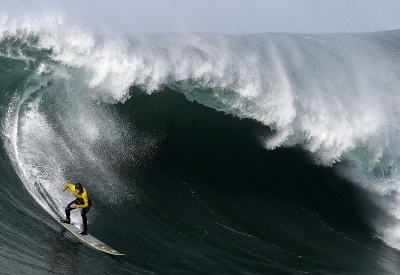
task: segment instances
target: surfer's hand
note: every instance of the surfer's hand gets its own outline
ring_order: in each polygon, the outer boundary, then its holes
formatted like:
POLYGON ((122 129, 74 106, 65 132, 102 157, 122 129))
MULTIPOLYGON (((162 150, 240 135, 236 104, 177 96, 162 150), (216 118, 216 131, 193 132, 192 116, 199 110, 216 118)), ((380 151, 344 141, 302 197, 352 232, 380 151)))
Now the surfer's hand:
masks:
POLYGON ((77 209, 77 205, 75 203, 71 205, 71 208, 75 209, 76 207, 77 209))

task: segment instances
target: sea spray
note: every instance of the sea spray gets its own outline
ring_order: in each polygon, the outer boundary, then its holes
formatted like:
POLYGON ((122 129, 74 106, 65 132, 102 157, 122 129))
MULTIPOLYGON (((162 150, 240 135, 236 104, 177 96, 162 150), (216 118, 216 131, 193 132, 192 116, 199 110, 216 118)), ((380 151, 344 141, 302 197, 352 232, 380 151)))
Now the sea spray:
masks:
MULTIPOLYGON (((112 176, 113 168, 98 159, 99 150, 93 148, 103 141, 112 151, 124 144, 135 144, 134 140, 102 133, 121 133, 125 126, 108 109, 108 105, 129 100, 131 86, 139 87, 149 94, 162 91, 162 86, 168 86, 185 95, 187 99, 241 118, 253 119, 273 129, 276 135, 264 139, 263 144, 267 150, 283 147, 300 146, 311 153, 318 164, 329 166, 339 162, 352 163, 342 173, 378 197, 390 197, 391 204, 379 204, 396 221, 395 205, 399 202, 393 191, 397 191, 398 173, 384 173, 380 176, 373 172, 378 168, 383 171, 397 171, 399 162, 399 92, 400 82, 399 57, 400 39, 397 31, 381 33, 334 35, 264 34, 240 36, 199 33, 177 34, 139 34, 118 37, 96 34, 57 18, 49 18, 51 26, 33 18, 8 19, 1 20, 1 35, 3 44, 10 36, 24 46, 14 51, 18 44, 8 45, 1 56, 26 59, 28 73, 50 78, 45 86, 38 84, 27 100, 18 96, 20 104, 10 103, 10 111, 3 124, 10 125, 10 117, 19 118, 13 127, 3 126, 4 135, 15 137, 8 150, 10 156, 22 155, 19 160, 28 159, 27 146, 15 145, 22 141, 37 140, 47 131, 48 141, 57 152, 50 153, 52 159, 72 155, 66 162, 72 163, 86 161, 101 172, 96 181, 106 177, 112 189, 112 182, 119 180, 112 176), (53 100, 60 109, 49 113, 44 98, 53 100), (38 63, 34 53, 47 52, 38 63), (37 107, 28 108, 36 100, 37 107), (66 150, 59 144, 69 144, 66 150), (26 109, 13 108, 19 104, 26 109), (35 121, 33 129, 29 118, 35 121), (24 136, 28 133, 33 136, 28 139, 24 136), (56 115, 61 114, 57 121, 56 115)), ((55 175, 45 174, 51 180, 64 180, 72 170, 80 170, 76 167, 55 169, 55 175)), ((397 226, 387 225, 383 231, 397 232, 397 226)), ((35 171, 32 167, 28 169, 23 168, 25 164, 18 161, 20 170, 35 171)), ((389 242, 396 246, 397 241, 384 237, 389 242)), ((27 89, 16 93, 27 94, 27 89)), ((23 176, 25 183, 29 179, 23 176)))

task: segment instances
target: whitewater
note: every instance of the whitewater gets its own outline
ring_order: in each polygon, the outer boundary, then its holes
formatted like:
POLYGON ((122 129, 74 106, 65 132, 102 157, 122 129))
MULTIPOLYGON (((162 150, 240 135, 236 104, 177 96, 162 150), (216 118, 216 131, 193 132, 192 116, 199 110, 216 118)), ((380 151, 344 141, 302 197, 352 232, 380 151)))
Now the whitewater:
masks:
MULTIPOLYGON (((211 170, 197 171, 196 162, 200 150, 191 150, 195 144, 207 143, 208 136, 192 136, 192 131, 203 131, 190 118, 196 114, 207 123, 208 115, 218 120, 208 120, 210 125, 220 123, 217 129, 229 124, 250 123, 247 129, 258 129, 252 138, 259 148, 256 154, 241 152, 243 158, 253 159, 251 169, 258 169, 261 183, 270 167, 255 156, 290 150, 289 158, 301 153, 301 160, 319 169, 327 169, 361 193, 375 211, 360 207, 360 215, 369 227, 370 234, 392 248, 400 249, 400 126, 400 31, 354 34, 296 34, 274 33, 235 36, 209 33, 184 33, 116 35, 108 33, 98 34, 60 18, 48 17, 15 19, 3 15, 0 24, 0 71, 3 75, 2 116, 1 129, 4 149, 16 174, 34 201, 55 219, 63 215, 63 209, 70 199, 59 191, 65 182, 83 179, 91 183, 90 189, 105 206, 118 212, 120 207, 153 205, 154 209, 146 213, 160 222, 168 213, 159 214, 168 196, 152 201, 142 185, 152 164, 158 162, 158 154, 163 151, 167 134, 152 124, 143 131, 142 123, 153 118, 139 107, 139 103, 160 112, 160 116, 172 117, 180 124, 169 131, 186 132, 175 139, 184 149, 181 168, 166 157, 158 163, 168 166, 182 190, 189 190, 188 198, 198 194, 199 205, 187 208, 196 213, 203 206, 207 215, 213 216, 218 204, 208 203, 205 194, 212 198, 211 192, 200 187, 193 187, 183 175, 195 171, 192 176, 214 172, 220 178, 229 177, 230 167, 225 174, 211 170), (172 95, 176 109, 186 109, 182 116, 175 116, 166 97, 172 95), (5 85, 11 74, 16 84, 5 85), (146 104, 150 97, 161 102, 146 104), (183 94, 186 103, 177 98, 183 94), (229 118, 236 122, 220 122, 229 118)), ((255 243, 265 239, 255 231, 235 228, 229 224, 214 222, 217 228, 229 231, 255 243)), ((291 169, 281 166, 282 173, 293 173, 292 179, 302 181, 302 173, 313 177, 310 168, 291 169)), ((183 229, 191 223, 178 220, 171 230, 190 238, 192 229, 183 229)), ((180 269, 155 269, 141 264, 140 272, 172 273, 180 269)), ((250 272, 268 270, 272 262, 254 270, 250 265, 231 270, 250 272)), ((92 224, 104 214, 94 207, 89 220, 92 224)), ((196 271, 228 270, 230 259, 221 270, 206 265, 196 271)), ((307 216, 310 212, 307 207, 297 203, 301 212, 307 216)), ((313 188, 333 184, 316 180, 313 188)), ((123 234, 132 234, 128 227, 121 226, 123 234)), ((160 173, 159 182, 172 180, 160 173)), ((111 214, 106 216, 110 223, 118 223, 111 214)), ((341 236, 340 229, 324 228, 341 236)), ((315 224, 323 223, 325 218, 321 214, 315 224)), ((307 270, 304 266, 295 266, 294 271, 307 270)), ((237 133, 226 131, 228 139, 237 133)), ((221 138, 222 147, 230 145, 221 138)), ((187 264, 197 266, 195 259, 187 264)), ((79 223, 79 214, 72 218, 79 223)), ((229 155, 230 147, 223 153, 229 155)), ((285 223, 291 223, 289 215, 285 223)), ((281 272, 290 272, 282 267, 281 272)))

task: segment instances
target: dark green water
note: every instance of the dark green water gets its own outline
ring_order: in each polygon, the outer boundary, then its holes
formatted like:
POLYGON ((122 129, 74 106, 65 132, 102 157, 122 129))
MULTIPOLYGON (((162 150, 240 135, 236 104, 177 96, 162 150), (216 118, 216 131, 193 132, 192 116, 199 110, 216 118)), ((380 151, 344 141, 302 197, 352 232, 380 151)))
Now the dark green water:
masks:
MULTIPOLYGON (((264 141, 284 131, 279 125, 291 111, 279 113, 275 103, 282 109, 288 108, 283 94, 274 99, 274 92, 254 100, 250 95, 236 94, 231 90, 242 88, 239 78, 223 88, 206 77, 196 78, 197 69, 212 59, 203 44, 192 48, 179 52, 190 65, 192 79, 181 79, 177 67, 153 93, 148 89, 155 77, 141 81, 136 73, 125 97, 119 98, 118 85, 113 86, 120 75, 111 69, 104 74, 100 72, 116 59, 120 65, 134 63, 136 52, 129 56, 109 57, 106 65, 91 52, 83 54, 78 60, 66 60, 66 49, 44 48, 39 36, 19 36, 2 38, 0 53, 0 104, 2 127, 0 158, 0 198, 1 232, 0 273, 7 274, 258 274, 395 274, 400 270, 399 253, 381 233, 375 222, 381 219, 383 228, 393 221, 391 211, 374 201, 376 193, 341 173, 344 167, 356 166, 346 154, 357 155, 358 150, 348 149, 337 162, 324 163, 339 147, 321 145, 320 151, 309 149, 318 136, 306 139, 311 132, 304 131, 304 140, 291 145, 283 143, 272 151, 264 141), (56 220, 72 196, 59 190, 68 181, 84 183, 94 204, 88 215, 90 234, 127 255, 120 257, 113 257, 94 250, 80 242, 60 226, 56 220), (279 119, 267 126, 265 115, 277 115, 279 119), (84 61, 97 69, 92 71, 90 66, 77 64, 84 61), (263 102, 269 97, 274 102, 263 102)), ((248 70, 251 55, 261 57, 259 71, 275 77, 280 66, 291 72, 288 80, 296 91, 312 87, 312 78, 301 80, 300 62, 290 50, 297 51, 303 57, 313 53, 314 61, 305 62, 308 73, 315 76, 314 66, 323 71, 328 63, 324 58, 316 59, 321 49, 332 51, 334 70, 340 72, 338 64, 349 65, 341 59, 353 46, 342 37, 312 37, 326 43, 335 40, 326 46, 295 36, 274 36, 226 37, 227 52, 233 51, 249 62, 240 69, 248 70), (293 45, 292 49, 281 50, 294 55, 287 59, 269 54, 261 55, 271 39, 274 45, 293 45)), ((358 43, 381 41, 381 53, 397 58, 397 33, 351 38, 358 43)), ((300 98, 296 117, 304 116, 303 124, 312 112, 307 106, 319 101, 305 91, 295 94, 300 98)), ((130 47, 137 49, 137 44, 165 41, 165 37, 132 38, 130 47)), ((234 63, 232 71, 215 71, 221 82, 236 77, 238 64, 234 63)), ((157 68, 149 56, 143 53, 143 68, 150 68, 149 75, 157 68)), ((392 131, 384 132, 390 140, 392 163, 396 163, 395 140, 390 139, 392 131)), ((340 132, 334 123, 324 141, 328 144, 331 137, 340 132)), ((198 36, 214 48, 216 36, 198 36)), ((337 97, 330 92, 319 96, 338 100, 344 95, 339 91, 337 97)), ((148 50, 169 54, 173 64, 173 53, 156 47, 148 50)), ((277 83, 272 81, 261 89, 272 89, 277 83)), ((397 82, 384 84, 381 88, 392 89, 397 82)), ((296 131, 301 123, 292 122, 292 130, 296 131)), ((352 116, 343 125, 356 123, 352 116)), ((332 81, 339 87, 340 78, 336 76, 332 81)), ((393 174, 379 179, 396 179, 393 174)), ((370 53, 372 45, 368 45, 363 50, 370 53)), ((79 214, 72 219, 79 224, 79 214)), ((212 60, 215 67, 219 66, 218 60, 212 60)), ((378 80, 369 86, 377 88, 378 80)), ((364 157, 373 152, 366 149, 364 157)), ((316 118, 315 126, 323 122, 316 118)), ((324 108, 318 112, 323 118, 324 108)), ((259 81, 253 74, 253 83, 259 81)), ((375 62, 381 58, 373 56, 375 62)))

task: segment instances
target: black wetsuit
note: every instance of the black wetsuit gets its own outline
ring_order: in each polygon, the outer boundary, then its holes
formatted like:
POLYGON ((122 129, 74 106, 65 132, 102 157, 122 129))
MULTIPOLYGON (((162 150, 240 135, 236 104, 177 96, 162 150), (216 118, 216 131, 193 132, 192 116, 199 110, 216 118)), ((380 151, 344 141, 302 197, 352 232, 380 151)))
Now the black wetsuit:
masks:
POLYGON ((87 213, 90 209, 91 205, 91 201, 87 191, 83 186, 83 190, 79 193, 76 193, 75 186, 74 184, 70 183, 65 186, 64 187, 64 191, 68 188, 70 188, 71 192, 76 196, 75 200, 69 203, 65 209, 66 217, 67 220, 70 220, 70 211, 74 209, 70 206, 75 203, 78 207, 75 209, 82 208, 81 215, 83 223, 84 229, 83 231, 87 232, 87 219, 86 215, 87 213))

